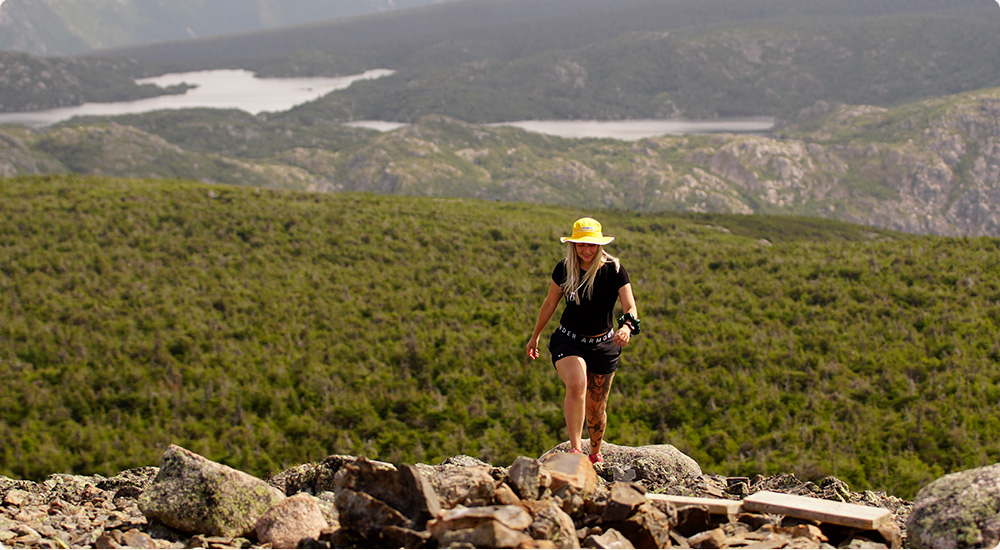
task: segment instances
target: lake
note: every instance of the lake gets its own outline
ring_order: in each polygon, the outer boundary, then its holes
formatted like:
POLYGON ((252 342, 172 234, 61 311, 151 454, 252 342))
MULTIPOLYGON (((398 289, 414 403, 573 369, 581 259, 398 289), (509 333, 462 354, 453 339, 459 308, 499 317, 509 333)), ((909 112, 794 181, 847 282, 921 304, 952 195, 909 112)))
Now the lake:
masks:
POLYGON ((766 133, 775 125, 775 119, 771 117, 747 117, 706 120, 667 119, 644 119, 605 121, 583 120, 532 120, 503 123, 498 125, 519 127, 527 131, 568 138, 611 138, 629 141, 665 135, 679 135, 725 133, 766 133))
MULTIPOLYGON (((646 138, 667 135, 698 135, 718 133, 737 133, 764 134, 771 130, 776 122, 773 117, 744 117, 706 120, 666 119, 644 119, 605 121, 585 120, 528 120, 490 124, 487 126, 509 126, 516 127, 532 132, 567 138, 609 138, 627 141, 633 141, 646 138)), ((345 123, 351 126, 368 128, 384 132, 393 130, 406 125, 401 123, 370 120, 345 123)))
POLYGON ((341 77, 279 78, 256 78, 252 72, 243 70, 217 70, 170 74, 138 80, 139 84, 150 83, 163 87, 185 83, 197 86, 183 94, 162 96, 133 101, 108 103, 88 103, 84 105, 23 113, 0 113, 0 124, 19 124, 31 126, 46 126, 67 120, 75 116, 101 116, 133 114, 165 109, 201 108, 238 109, 254 114, 286 111, 297 105, 317 99, 333 91, 346 88, 356 81, 385 77, 395 72, 387 69, 375 69, 360 74, 341 77))
MULTIPOLYGON (((136 81, 141 84, 149 83, 164 87, 185 83, 196 86, 185 93, 125 102, 105 103, 90 103, 78 106, 22 113, 0 113, 0 124, 18 124, 37 127, 48 126, 78 116, 109 116, 141 113, 166 109, 202 108, 237 109, 255 114, 286 111, 296 106, 319 98, 333 91, 346 88, 356 81, 380 78, 395 73, 387 69, 375 69, 359 74, 341 77, 281 78, 256 78, 252 72, 241 70, 216 70, 168 74, 136 81)), ((738 133, 767 133, 776 121, 768 116, 709 120, 658 119, 606 121, 582 120, 532 120, 497 123, 489 126, 514 126, 527 131, 568 138, 610 138, 629 141, 664 135, 704 134, 725 132, 738 133)), ((394 130, 406 124, 372 119, 345 123, 351 126, 368 128, 384 132, 394 130)))

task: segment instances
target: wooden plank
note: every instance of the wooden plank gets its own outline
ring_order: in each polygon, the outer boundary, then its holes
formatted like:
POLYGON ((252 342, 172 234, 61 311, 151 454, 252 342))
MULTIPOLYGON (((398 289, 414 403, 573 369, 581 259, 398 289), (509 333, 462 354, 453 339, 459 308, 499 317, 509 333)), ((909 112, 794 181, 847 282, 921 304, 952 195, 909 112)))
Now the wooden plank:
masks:
POLYGON ((784 494, 767 491, 761 491, 745 498, 742 503, 745 510, 765 513, 782 515, 874 531, 891 520, 891 512, 884 508, 852 504, 816 498, 784 494))
POLYGON ((647 498, 653 500, 669 502, 678 507, 691 505, 702 506, 706 506, 710 514, 727 515, 739 514, 741 507, 741 502, 734 500, 667 495, 651 493, 647 493, 647 498))

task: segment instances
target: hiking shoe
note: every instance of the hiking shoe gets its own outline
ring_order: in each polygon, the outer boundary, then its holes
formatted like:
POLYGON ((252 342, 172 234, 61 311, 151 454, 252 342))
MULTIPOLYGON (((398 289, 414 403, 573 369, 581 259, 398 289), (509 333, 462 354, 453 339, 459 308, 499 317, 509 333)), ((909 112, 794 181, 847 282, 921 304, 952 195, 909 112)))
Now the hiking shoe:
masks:
POLYGON ((604 462, 603 456, 599 451, 598 453, 590 454, 589 457, 590 460, 593 464, 602 463, 604 462))
POLYGON ((582 454, 582 450, 578 448, 572 448, 570 452, 570 454, 582 454))

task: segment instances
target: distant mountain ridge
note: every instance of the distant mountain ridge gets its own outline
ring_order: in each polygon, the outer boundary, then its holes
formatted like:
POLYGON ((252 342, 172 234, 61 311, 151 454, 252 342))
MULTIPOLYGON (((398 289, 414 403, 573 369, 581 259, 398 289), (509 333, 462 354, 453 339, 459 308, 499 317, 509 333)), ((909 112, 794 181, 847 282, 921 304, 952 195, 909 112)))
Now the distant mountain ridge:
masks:
POLYGON ((0 6, 0 50, 12 50, 47 56, 60 56, 84 53, 96 49, 159 41, 176 40, 256 30, 407 8, 455 0, 259 0, 252 2, 241 0, 173 0, 166 2, 151 0, 132 0, 125 2, 102 0, 5 0, 0 6))
POLYGON ((1000 21, 1000 10, 984 0, 819 0, 813 1, 655 0, 468 0, 252 33, 105 50, 99 56, 44 61, 22 54, 0 54, 0 109, 39 108, 92 98, 96 87, 104 97, 151 93, 128 82, 157 70, 238 67, 266 76, 335 75, 383 66, 397 71, 392 77, 361 83, 287 112, 258 117, 236 112, 188 111, 70 122, 40 131, 2 127, 0 137, 10 146, 0 152, 0 175, 59 173, 178 178, 292 189, 353 190, 420 196, 451 196, 602 207, 648 212, 667 210, 819 216, 910 232, 949 235, 1000 235, 1000 158, 996 85, 1000 85, 1000 43, 987 39, 1000 21), (485 127, 479 123, 529 119, 704 118, 771 115, 795 123, 768 137, 659 138, 635 143, 558 140, 535 134, 485 127), (382 135, 345 126, 343 122, 364 119, 410 122, 412 127, 382 135), (83 80, 104 70, 117 79, 83 80))
POLYGON ((338 124, 302 124, 296 111, 265 119, 237 111, 187 110, 117 117, 113 121, 84 119, 42 130, 0 126, 0 177, 51 172, 136 177, 167 177, 277 188, 322 191, 359 191, 408 196, 455 197, 610 208, 636 212, 676 211, 815 216, 920 234, 1000 236, 1000 214, 992 206, 1000 203, 1000 88, 905 104, 895 108, 818 103, 771 136, 666 136, 631 142, 611 140, 568 140, 501 127, 470 124, 450 117, 429 114, 408 127, 384 134, 338 124))

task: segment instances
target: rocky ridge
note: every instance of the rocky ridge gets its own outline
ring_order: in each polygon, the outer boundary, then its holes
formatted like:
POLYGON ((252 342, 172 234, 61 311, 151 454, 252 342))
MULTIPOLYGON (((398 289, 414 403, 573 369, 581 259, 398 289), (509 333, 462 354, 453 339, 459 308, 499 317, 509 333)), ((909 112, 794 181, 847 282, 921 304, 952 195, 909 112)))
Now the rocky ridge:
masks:
POLYGON ((902 547, 911 504, 883 493, 853 492, 841 481, 829 477, 818 484, 797 480, 794 475, 731 477, 703 474, 695 462, 670 446, 622 447, 606 444, 603 463, 592 466, 586 456, 563 453, 563 443, 537 459, 521 457, 509 466, 494 466, 467 456, 457 456, 436 465, 393 465, 358 457, 334 455, 317 464, 303 464, 262 480, 172 445, 165 451, 160 466, 128 470, 110 478, 55 474, 40 482, 0 478, 0 543, 12 548, 179 548, 354 547, 629 548, 633 547, 872 548, 902 547), (647 494, 738 500, 761 490, 878 507, 892 511, 892 521, 877 530, 863 531, 832 524, 758 513, 719 515, 702 506, 678 506, 647 494))
POLYGON ((443 116, 428 115, 413 124, 388 133, 347 134, 337 120, 312 120, 307 140, 300 125, 219 113, 212 124, 194 123, 178 115, 178 121, 144 122, 142 117, 129 119, 131 124, 92 122, 34 130, 0 127, 0 173, 3 177, 52 172, 124 177, 161 177, 313 191, 352 191, 601 207, 646 212, 674 211, 815 216, 919 234, 979 236, 1000 235, 1000 111, 1000 88, 914 103, 892 109, 818 103, 772 135, 663 136, 631 142, 558 139, 504 127, 474 125, 443 116), (243 154, 249 138, 254 154, 243 154))

